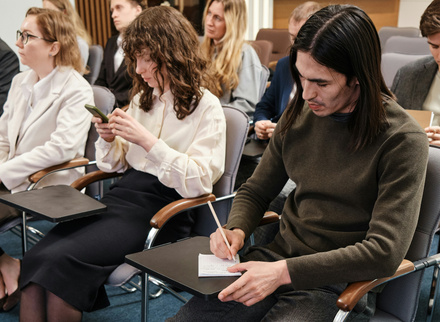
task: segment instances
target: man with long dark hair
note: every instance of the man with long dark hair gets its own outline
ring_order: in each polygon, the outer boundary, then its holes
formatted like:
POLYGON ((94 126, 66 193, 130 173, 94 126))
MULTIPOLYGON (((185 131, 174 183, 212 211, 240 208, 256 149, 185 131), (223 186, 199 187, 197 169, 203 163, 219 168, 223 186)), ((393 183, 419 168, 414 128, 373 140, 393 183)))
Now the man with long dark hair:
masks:
MULTIPOLYGON (((290 52, 290 66, 298 91, 281 118, 260 163, 252 176, 238 191, 224 232, 231 246, 230 252, 218 230, 211 237, 211 250, 219 258, 230 258, 235 255, 256 227, 272 199, 276 197, 289 178, 297 184, 297 189, 288 196, 281 216, 280 230, 271 244, 249 248, 240 262, 228 269, 232 272, 245 272, 242 276, 220 293, 216 301, 205 302, 194 297, 180 311, 174 320, 283 321, 331 321, 337 312, 336 301, 339 295, 350 282, 389 276, 395 272, 408 250, 417 222, 424 184, 428 152, 428 140, 422 128, 393 100, 381 74, 379 37, 371 20, 361 9, 350 5, 333 5, 322 9, 310 17, 300 30, 290 52)), ((358 320, 367 320, 374 314, 376 293, 372 292, 364 297, 352 316, 358 320)))

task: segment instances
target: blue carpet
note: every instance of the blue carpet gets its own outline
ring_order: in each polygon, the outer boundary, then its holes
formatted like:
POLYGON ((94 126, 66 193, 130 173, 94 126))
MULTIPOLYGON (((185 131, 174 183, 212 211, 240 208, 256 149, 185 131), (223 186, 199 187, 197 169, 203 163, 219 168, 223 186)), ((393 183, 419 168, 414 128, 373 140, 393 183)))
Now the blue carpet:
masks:
MULTIPOLYGON (((141 307, 141 295, 139 291, 132 293, 128 293, 120 288, 112 287, 106 287, 111 305, 104 309, 89 313, 84 313, 83 320, 85 322, 106 321, 104 322, 123 321, 140 321, 141 307)), ((167 318, 172 316, 178 311, 183 303, 169 294, 165 293, 157 299, 150 300, 149 321, 163 321, 167 318)), ((11 232, 0 234, 0 244, 7 253, 17 258, 21 258, 21 243, 20 238, 11 232)), ((426 321, 426 316, 427 302, 429 295, 429 289, 432 277, 432 269, 428 269, 425 274, 422 288, 416 322, 426 321)), ((15 322, 19 320, 19 305, 9 312, 0 313, 0 321, 5 322, 15 322)), ((53 224, 43 221, 31 222, 31 225, 44 232, 48 230, 53 224)), ((436 308, 432 321, 440 321, 440 307, 436 308)), ((436 237, 432 253, 436 253, 438 241, 436 237)), ((188 299, 192 296, 183 292, 182 295, 188 299)))

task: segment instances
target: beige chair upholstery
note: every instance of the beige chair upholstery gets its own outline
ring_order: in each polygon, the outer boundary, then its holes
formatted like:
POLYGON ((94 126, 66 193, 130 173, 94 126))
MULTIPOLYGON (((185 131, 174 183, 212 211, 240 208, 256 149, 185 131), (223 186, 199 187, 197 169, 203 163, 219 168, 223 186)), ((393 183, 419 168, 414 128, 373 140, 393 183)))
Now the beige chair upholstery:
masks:
POLYGON ((269 61, 272 62, 276 62, 281 58, 288 55, 290 46, 291 45, 290 40, 290 35, 287 29, 278 29, 264 28, 259 30, 256 36, 256 40, 265 40, 269 41, 273 43, 272 53, 271 53, 269 61))
POLYGON ((261 64, 269 68, 269 64, 271 55, 272 54, 273 44, 271 41, 265 40, 256 40, 250 42, 251 46, 253 47, 257 54, 260 60, 261 64))

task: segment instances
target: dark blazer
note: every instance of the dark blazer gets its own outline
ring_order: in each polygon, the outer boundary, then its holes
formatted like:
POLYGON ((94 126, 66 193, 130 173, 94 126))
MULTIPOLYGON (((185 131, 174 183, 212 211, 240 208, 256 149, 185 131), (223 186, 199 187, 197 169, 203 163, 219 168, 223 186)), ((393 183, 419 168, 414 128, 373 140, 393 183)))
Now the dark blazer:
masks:
POLYGON ((277 64, 275 73, 269 87, 260 101, 256 106, 254 114, 254 123, 263 120, 270 120, 275 123, 276 123, 287 106, 293 86, 293 79, 290 72, 289 57, 287 56, 279 60, 277 64))
POLYGON ((130 96, 129 92, 132 87, 132 79, 127 72, 127 68, 124 59, 115 74, 114 68, 114 56, 118 48, 117 43, 118 34, 109 39, 105 47, 103 60, 99 76, 95 83, 95 84, 109 88, 115 96, 116 100, 115 107, 122 107, 129 104, 130 96))
POLYGON ((0 116, 3 112, 3 106, 6 101, 9 89, 13 78, 19 71, 19 61, 17 56, 13 50, 0 38, 0 116))
POLYGON ((429 56, 424 58, 419 59, 400 68, 394 78, 391 90, 396 96, 399 104, 406 109, 421 110, 424 102, 429 92, 431 85, 439 67, 433 57, 429 56))

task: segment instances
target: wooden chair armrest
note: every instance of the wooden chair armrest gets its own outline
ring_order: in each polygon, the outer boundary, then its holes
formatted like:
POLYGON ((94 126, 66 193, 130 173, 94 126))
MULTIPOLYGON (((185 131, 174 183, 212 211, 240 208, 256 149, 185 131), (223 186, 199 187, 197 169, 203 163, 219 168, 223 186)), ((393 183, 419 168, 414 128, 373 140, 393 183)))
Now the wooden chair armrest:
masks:
POLYGON ((410 261, 404 259, 393 276, 367 281, 362 281, 349 284, 347 287, 339 297, 337 301, 337 307, 342 310, 348 312, 352 310, 360 299, 371 290, 375 287, 381 284, 397 277, 408 273, 415 270, 414 264, 410 261))
POLYGON ((280 219, 280 215, 272 211, 266 211, 264 215, 259 224, 259 226, 262 226, 268 224, 274 223, 279 221, 280 219))
POLYGON ((65 169, 77 167, 87 165, 90 161, 86 158, 77 158, 58 165, 52 166, 45 169, 39 171, 33 174, 29 177, 30 182, 35 183, 37 182, 46 175, 51 172, 60 170, 65 169))
POLYGON ((70 186, 78 190, 82 190, 85 187, 94 182, 110 178, 118 177, 122 175, 122 173, 113 172, 109 173, 101 171, 102 170, 98 170, 89 173, 79 178, 73 182, 70 186))
POLYGON ((216 199, 215 195, 211 194, 207 194, 199 197, 194 198, 190 198, 180 199, 173 202, 164 207, 156 213, 150 221, 150 224, 153 228, 160 229, 165 223, 167 221, 176 214, 186 209, 206 203, 209 201, 214 202, 216 199))

